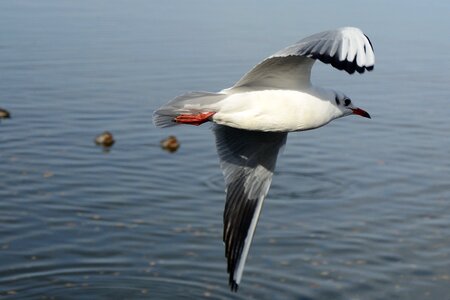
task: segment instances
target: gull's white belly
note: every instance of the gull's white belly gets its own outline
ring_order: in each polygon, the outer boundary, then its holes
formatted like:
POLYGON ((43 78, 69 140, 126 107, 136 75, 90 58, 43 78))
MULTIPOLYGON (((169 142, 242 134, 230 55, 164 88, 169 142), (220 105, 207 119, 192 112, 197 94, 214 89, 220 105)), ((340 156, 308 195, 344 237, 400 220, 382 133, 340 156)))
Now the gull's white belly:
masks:
POLYGON ((334 119, 336 114, 335 109, 329 101, 320 99, 308 93, 290 90, 264 90, 260 91, 256 91, 232 94, 225 99, 217 103, 217 107, 213 108, 217 112, 211 119, 216 123, 242 129, 264 131, 282 131, 284 132, 306 130, 316 128, 324 125, 334 119))

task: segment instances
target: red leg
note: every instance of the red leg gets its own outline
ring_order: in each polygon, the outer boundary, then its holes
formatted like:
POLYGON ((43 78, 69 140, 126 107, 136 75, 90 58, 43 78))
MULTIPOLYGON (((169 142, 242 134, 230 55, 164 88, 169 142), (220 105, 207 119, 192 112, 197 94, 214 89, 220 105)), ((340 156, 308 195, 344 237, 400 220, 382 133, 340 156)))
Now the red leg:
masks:
POLYGON ((211 116, 215 114, 215 112, 203 112, 205 113, 193 114, 181 114, 178 116, 174 118, 174 121, 178 123, 194 125, 197 126, 202 124, 208 121, 211 116))

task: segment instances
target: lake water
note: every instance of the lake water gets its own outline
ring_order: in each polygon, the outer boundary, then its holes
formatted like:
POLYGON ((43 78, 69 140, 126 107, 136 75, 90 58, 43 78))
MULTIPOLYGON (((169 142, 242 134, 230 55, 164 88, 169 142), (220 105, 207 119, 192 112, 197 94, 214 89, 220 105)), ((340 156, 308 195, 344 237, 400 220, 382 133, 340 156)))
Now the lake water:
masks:
POLYGON ((0 299, 347 299, 450 299, 450 40, 449 1, 340 1, 335 3, 247 1, 106 1, 7 1, 0 1, 0 106, 11 111, 12 119, 0 121, 0 299), (315 131, 290 134, 284 154, 280 158, 256 233, 239 293, 229 292, 222 239, 222 213, 224 205, 224 185, 209 126, 182 126, 166 130, 154 128, 151 121, 152 111, 176 95, 191 90, 216 91, 229 86, 261 59, 311 33, 348 25, 360 27, 370 37, 375 48, 376 64, 374 72, 351 76, 318 63, 313 72, 314 83, 342 90, 372 115, 372 120, 348 116, 315 131), (114 133, 117 142, 108 152, 94 145, 93 138, 106 129, 114 133), (177 135, 182 146, 173 154, 160 150, 159 141, 169 135, 177 135))

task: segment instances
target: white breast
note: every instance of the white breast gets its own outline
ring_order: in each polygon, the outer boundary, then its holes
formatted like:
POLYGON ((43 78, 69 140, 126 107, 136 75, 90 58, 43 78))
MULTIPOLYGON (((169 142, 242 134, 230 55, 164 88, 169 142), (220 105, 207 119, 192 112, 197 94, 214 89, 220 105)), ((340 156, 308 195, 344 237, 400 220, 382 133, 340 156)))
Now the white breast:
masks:
POLYGON ((324 100, 310 93, 290 90, 261 90, 231 94, 231 95, 218 103, 214 109, 216 113, 213 117, 213 121, 219 124, 242 129, 264 131, 280 131, 285 132, 306 130, 316 128, 324 125, 340 115, 340 111, 333 105, 328 100, 324 100))

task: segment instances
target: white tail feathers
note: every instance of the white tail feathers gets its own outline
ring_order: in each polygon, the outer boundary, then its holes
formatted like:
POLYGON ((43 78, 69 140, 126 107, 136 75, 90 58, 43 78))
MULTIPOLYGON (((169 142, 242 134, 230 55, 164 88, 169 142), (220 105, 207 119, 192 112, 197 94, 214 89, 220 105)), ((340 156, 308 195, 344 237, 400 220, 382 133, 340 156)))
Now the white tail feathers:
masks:
POLYGON ((168 127, 178 125, 174 120, 174 119, 181 114, 195 114, 207 111, 214 111, 214 104, 226 98, 229 95, 222 93, 200 92, 189 92, 175 98, 154 112, 153 119, 154 125, 158 127, 168 127))

